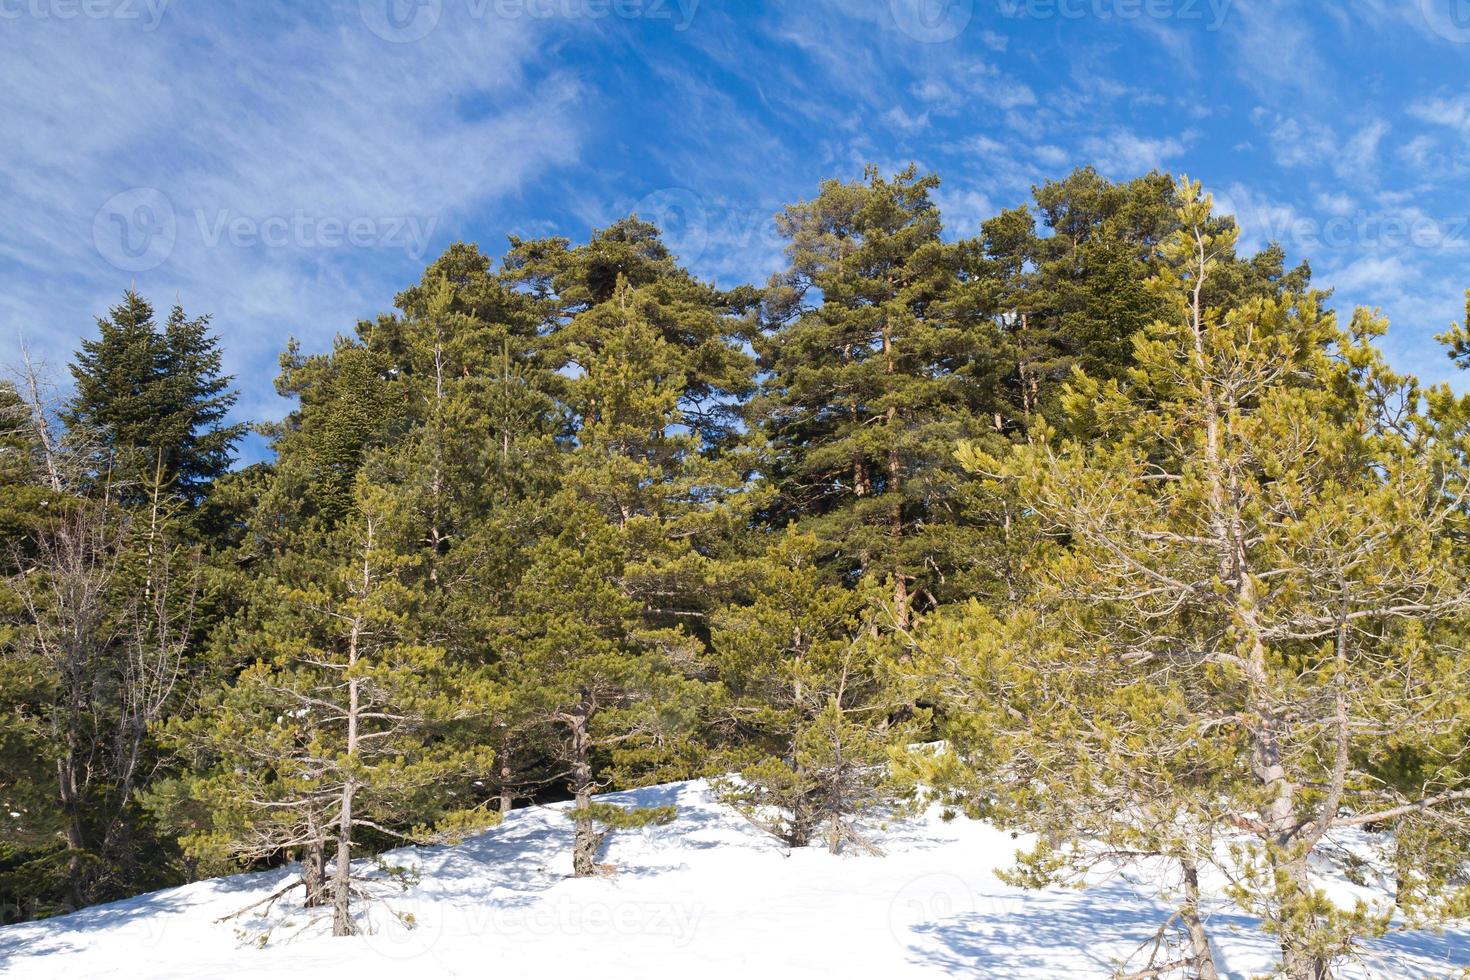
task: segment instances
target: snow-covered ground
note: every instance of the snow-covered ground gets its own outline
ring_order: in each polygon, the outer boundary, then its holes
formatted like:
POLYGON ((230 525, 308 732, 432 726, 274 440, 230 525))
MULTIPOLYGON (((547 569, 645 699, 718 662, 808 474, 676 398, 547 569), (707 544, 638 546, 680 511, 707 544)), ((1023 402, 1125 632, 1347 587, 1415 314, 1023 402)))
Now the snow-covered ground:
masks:
MULTIPOLYGON (((1142 870, 1086 889, 1025 892, 999 883, 992 871, 1008 864, 1019 842, 983 823, 929 819, 890 827, 877 836, 887 856, 834 858, 817 848, 790 853, 714 800, 703 783, 683 783, 608 797, 611 801, 680 806, 673 825, 614 835, 604 859, 619 869, 614 878, 570 879, 570 822, 552 809, 514 812, 499 828, 457 846, 399 851, 385 860, 413 869, 418 881, 373 911, 374 934, 342 940, 325 935, 330 922, 299 910, 299 890, 262 917, 217 921, 289 884, 296 869, 204 881, 42 922, 0 929, 0 976, 8 978, 217 978, 351 977, 355 980, 415 980, 420 977, 585 977, 589 980, 675 976, 772 980, 789 977, 982 977, 1009 978, 1106 977, 1154 933, 1169 914, 1153 876, 1142 870)), ((1344 975, 1400 978, 1458 976, 1470 963, 1470 932, 1391 935, 1344 975)), ((1221 906, 1209 921, 1223 974, 1241 979, 1271 969, 1271 944, 1250 919, 1221 906)))

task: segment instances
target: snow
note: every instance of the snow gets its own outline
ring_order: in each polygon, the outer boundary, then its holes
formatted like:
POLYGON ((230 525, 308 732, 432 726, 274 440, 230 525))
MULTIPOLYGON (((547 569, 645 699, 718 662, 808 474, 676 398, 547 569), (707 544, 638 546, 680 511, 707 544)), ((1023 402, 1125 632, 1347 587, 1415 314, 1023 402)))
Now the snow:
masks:
MULTIPOLYGON (((613 835, 604 859, 618 869, 614 877, 578 880, 570 877, 570 822, 553 807, 516 811, 497 829, 456 846, 403 850, 384 856, 385 863, 411 868, 416 879, 370 910, 372 935, 333 940, 326 917, 299 909, 299 890, 256 917, 216 921, 289 885, 296 868, 204 881, 44 921, 0 928, 0 976, 7 978, 228 978, 350 977, 356 980, 403 980, 408 977, 583 976, 591 980, 683 976, 769 980, 788 977, 990 977, 1020 980, 1108 976, 1168 919, 1167 876, 1142 866, 1082 890, 1025 891, 1002 884, 994 875, 1024 843, 984 823, 930 817, 885 828, 875 835, 887 856, 830 856, 818 847, 791 852, 718 803, 702 781, 612 795, 607 800, 649 806, 678 804, 680 818, 671 825, 613 835), (269 928, 267 944, 254 942, 269 928)), ((1442 977, 1470 966, 1470 929, 1443 934, 1397 933, 1378 943, 1344 977, 1442 977)), ((1217 900, 1208 915, 1222 976, 1241 979, 1271 969, 1272 945, 1253 920, 1217 900)))

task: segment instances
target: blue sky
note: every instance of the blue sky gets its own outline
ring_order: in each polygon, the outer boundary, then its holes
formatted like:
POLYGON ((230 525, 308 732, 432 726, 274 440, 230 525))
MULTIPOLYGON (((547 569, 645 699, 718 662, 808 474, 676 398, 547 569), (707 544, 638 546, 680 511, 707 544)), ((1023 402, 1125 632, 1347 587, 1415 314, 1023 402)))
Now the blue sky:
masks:
POLYGON ((992 213, 1026 200, 1031 185, 1088 163, 1119 179, 1160 167, 1200 179, 1241 222, 1248 245, 1279 239, 1295 258, 1308 257, 1341 306, 1379 305, 1394 323, 1387 345, 1394 364, 1436 381, 1453 373, 1431 338, 1460 316, 1469 279, 1470 0, 339 0, 0 0, 0 201, 0 361, 15 362, 21 337, 59 373, 94 319, 132 283, 156 302, 214 314, 247 419, 277 418, 288 408, 272 391, 276 357, 289 335, 316 351, 390 303, 450 241, 469 238, 498 256, 508 234, 578 237, 632 210, 664 223, 690 267, 725 284, 764 280, 781 262, 770 215, 829 176, 856 177, 868 161, 893 171, 912 160, 944 177, 941 199, 951 234, 971 234, 992 213))

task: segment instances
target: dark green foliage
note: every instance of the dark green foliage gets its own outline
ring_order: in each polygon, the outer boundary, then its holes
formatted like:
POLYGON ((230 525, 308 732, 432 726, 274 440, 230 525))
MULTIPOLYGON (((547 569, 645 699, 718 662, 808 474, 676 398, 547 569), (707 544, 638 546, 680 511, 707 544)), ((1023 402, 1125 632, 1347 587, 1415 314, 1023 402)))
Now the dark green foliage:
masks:
POLYGON ((232 462, 234 445, 244 433, 244 425, 224 422, 236 400, 230 378, 222 375, 218 339, 209 333, 209 317, 188 318, 180 306, 173 307, 164 325, 156 324, 152 305, 130 289, 106 317, 97 319, 98 339, 84 340, 71 370, 77 388, 62 417, 70 429, 96 441, 104 454, 97 463, 100 474, 135 481, 161 461, 166 482, 184 498, 197 503, 211 482, 226 472, 232 462))
POLYGON ((741 595, 715 617, 714 650, 725 693, 721 708, 739 739, 723 761, 738 775, 715 782, 723 798, 758 826, 794 848, 821 836, 833 854, 848 844, 869 852, 876 850, 860 829, 864 818, 898 810, 908 795, 889 778, 888 758, 914 740, 924 728, 904 699, 889 644, 879 638, 876 620, 880 597, 871 590, 867 595, 830 581, 818 565, 818 541, 814 536, 789 533, 774 541, 767 553, 745 563, 741 595))
POLYGON ((547 324, 546 353, 560 369, 558 394, 571 418, 570 445, 557 464, 560 488, 540 503, 540 537, 518 588, 518 604, 503 669, 519 703, 536 706, 522 724, 539 733, 576 802, 574 864, 577 875, 591 874, 602 838, 613 828, 644 825, 647 814, 592 809, 591 794, 605 784, 631 785, 689 772, 695 764, 696 720, 704 692, 703 642, 715 556, 749 510, 741 454, 736 451, 732 399, 750 389, 754 365, 738 344, 745 328, 736 302, 677 268, 651 226, 630 219, 600 233, 578 250, 559 240, 515 244, 509 272, 534 295, 547 324))
MULTIPOLYGON (((1162 248, 1178 227, 1178 196, 1172 176, 1155 172, 1132 181, 1115 183, 1084 167, 1065 178, 1035 187, 1033 205, 1009 210, 984 223, 979 245, 986 266, 1000 282, 998 301, 1014 370, 1007 380, 1008 427, 1020 427, 1041 416, 1057 424, 1065 418, 1059 399, 1063 385, 1076 369, 1099 381, 1124 380, 1133 361, 1132 337, 1165 314, 1165 303, 1148 281, 1162 269, 1162 248)), ((1289 271, 1284 268, 1285 254, 1274 244, 1250 260, 1235 261, 1233 251, 1208 290, 1206 302, 1215 308, 1251 298, 1304 292, 1310 285, 1310 269, 1305 263, 1289 271)), ((1233 217, 1212 216, 1213 233, 1234 225, 1233 217)))
POLYGON ((993 285, 970 270, 969 250, 942 241, 940 213, 930 198, 939 181, 911 169, 889 180, 870 169, 862 182, 825 182, 817 199, 787 208, 776 220, 788 244, 789 269, 772 281, 764 307, 770 331, 759 344, 766 379, 750 414, 769 442, 769 479, 778 495, 768 517, 778 527, 792 520, 818 536, 833 565, 849 583, 864 577, 889 581, 894 623, 906 626, 914 608, 932 608, 944 593, 944 579, 973 541, 951 499, 960 481, 951 455, 960 439, 981 439, 994 432, 1006 368, 992 316, 993 285))
MULTIPOLYGON (((672 808, 615 806, 603 791, 706 775, 734 809, 787 844, 876 852, 872 827, 909 814, 927 785, 960 810, 1042 838, 1013 876, 1030 885, 1086 871, 1099 843, 1208 870, 1227 836, 1256 864, 1236 877, 1236 898, 1268 919, 1295 965, 1327 962, 1380 920, 1326 909, 1304 872, 1321 801, 1340 826, 1397 831, 1378 864, 1397 875, 1401 908, 1430 916, 1461 902, 1459 863, 1470 824, 1454 797, 1401 812, 1425 787, 1460 793, 1466 712, 1455 659, 1465 626, 1449 599, 1423 614, 1432 591, 1458 597, 1467 515, 1444 502, 1470 457, 1470 400, 1392 375, 1370 346, 1382 326, 1367 313, 1338 330, 1303 264, 1291 269, 1280 247, 1238 256, 1233 222, 1160 173, 1118 184, 1081 169, 955 241, 934 202, 939 179, 910 169, 827 183, 777 216, 787 265, 766 287, 719 288, 681 268, 654 225, 630 216, 579 242, 513 239, 499 265, 472 243, 453 244, 379 315, 314 354, 289 341, 276 388, 295 405, 268 434, 274 458, 231 473, 233 395, 207 321, 173 309, 164 323, 130 291, 76 355, 74 395, 61 412, 28 403, 43 386, 0 387, 0 898, 35 916, 193 876, 302 859, 302 904, 331 907, 337 933, 358 930, 350 860, 409 842, 456 839, 523 802, 569 801, 572 872, 595 875, 608 834, 671 823, 672 808), (1328 649, 1326 596, 1335 588, 1373 614, 1337 624, 1345 647, 1328 649), (1337 675, 1363 734, 1331 728, 1337 675), (1294 787, 1289 802, 1258 762, 1270 749, 1294 787), (1281 849, 1251 826, 1271 806, 1281 849), (1257 581, 1232 570, 1246 559, 1266 569, 1257 581), (1192 272, 1191 241, 1212 250, 1192 272), (1393 686, 1422 695, 1417 715, 1393 686), (1185 281, 1205 276, 1197 307, 1185 281)), ((1179 904, 1203 976, 1208 955, 1195 893, 1179 904)), ((1470 340, 1462 326, 1445 337, 1456 361, 1470 362, 1470 340)))

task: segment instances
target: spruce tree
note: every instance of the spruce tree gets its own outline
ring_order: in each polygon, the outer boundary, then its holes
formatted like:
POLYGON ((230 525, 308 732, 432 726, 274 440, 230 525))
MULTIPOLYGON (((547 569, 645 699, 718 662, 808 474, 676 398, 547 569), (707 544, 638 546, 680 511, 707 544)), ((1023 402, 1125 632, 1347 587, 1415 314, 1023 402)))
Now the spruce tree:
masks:
POLYGON ((288 547, 293 536, 309 529, 312 535, 328 534, 353 512, 356 479, 371 452, 397 441, 413 424, 403 386, 388 358, 349 339, 339 336, 328 354, 304 355, 293 339, 281 357, 281 373, 275 384, 280 395, 297 399, 299 406, 280 423, 264 427, 277 457, 259 501, 255 532, 262 538, 254 547, 270 555, 288 547))
POLYGON ((234 446, 244 432, 244 425, 225 423, 238 395, 231 389, 232 378, 222 375, 218 340, 209 331, 209 317, 190 318, 176 305, 162 326, 156 323, 152 305, 131 289, 98 325, 99 337, 83 341, 71 369, 76 391, 62 415, 69 429, 87 431, 100 441, 106 456, 97 466, 122 480, 143 478, 159 459, 175 492, 191 502, 199 502, 212 482, 226 472, 232 463, 234 446))

